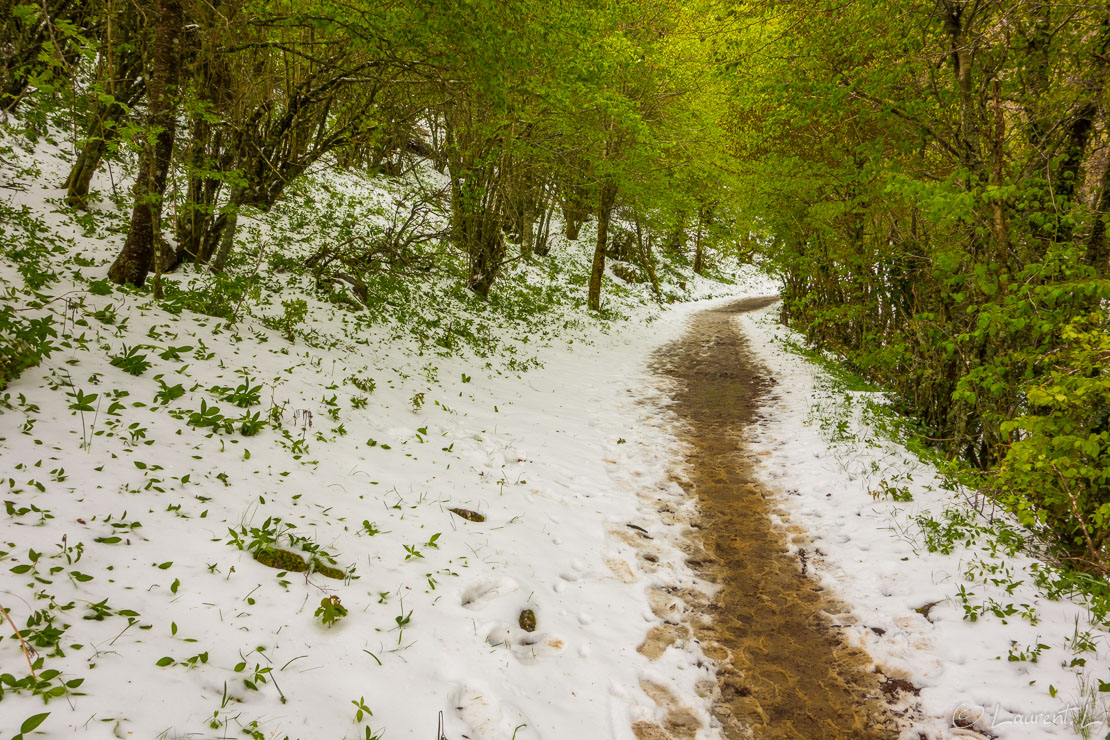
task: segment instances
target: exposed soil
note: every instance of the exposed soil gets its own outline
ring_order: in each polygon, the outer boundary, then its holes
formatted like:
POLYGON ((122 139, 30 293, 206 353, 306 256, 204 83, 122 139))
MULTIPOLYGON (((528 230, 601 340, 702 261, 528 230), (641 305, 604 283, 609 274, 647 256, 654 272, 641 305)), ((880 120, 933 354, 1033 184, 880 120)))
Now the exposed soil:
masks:
MULTIPOLYGON (((690 495, 698 497, 699 520, 692 523, 692 564, 701 576, 721 587, 712 598, 678 595, 693 616, 686 624, 664 626, 677 635, 655 635, 663 649, 690 629, 706 654, 718 663, 718 684, 705 692, 713 698, 713 712, 727 738, 877 739, 898 737, 897 724, 882 698, 881 678, 864 650, 846 644, 828 616, 845 610, 806 573, 807 562, 789 554, 784 533, 772 523, 769 497, 754 476, 744 448, 744 429, 753 422, 772 381, 754 360, 734 320, 736 314, 764 307, 778 299, 772 297, 744 300, 696 315, 685 338, 660 350, 655 360, 655 371, 674 380, 673 405, 689 449, 681 482, 690 495)), ((641 649, 646 655, 661 648, 650 638, 641 649)))

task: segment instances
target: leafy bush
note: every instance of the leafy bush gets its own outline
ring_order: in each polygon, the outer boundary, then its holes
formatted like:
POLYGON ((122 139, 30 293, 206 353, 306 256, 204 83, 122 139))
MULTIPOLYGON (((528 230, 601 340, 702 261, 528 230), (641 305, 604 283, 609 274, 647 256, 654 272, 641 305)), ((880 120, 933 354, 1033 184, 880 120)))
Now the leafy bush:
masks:
POLYGON ((1029 412, 1002 425, 1003 431, 1016 437, 1001 466, 999 479, 1003 500, 1024 524, 1039 531, 1054 531, 1067 554, 1102 572, 1110 570, 1107 548, 1110 543, 1110 340, 1110 321, 1104 313, 1097 311, 1069 323, 1062 333, 1064 344, 1054 358, 1053 366, 1047 377, 1025 389, 1029 412))
POLYGON ((212 282, 206 286, 198 286, 194 285, 182 288, 176 281, 164 278, 163 283, 165 299, 162 305, 169 312, 179 314, 185 309, 198 313, 232 321, 235 317, 235 310, 247 295, 258 295, 258 290, 249 276, 234 276, 224 273, 212 275, 212 282))
POLYGON ((57 336, 52 317, 28 318, 21 315, 10 305, 0 305, 0 391, 28 368, 35 366, 44 358, 49 356, 56 346, 49 339, 57 336))
POLYGON ((295 341, 299 328, 303 325, 308 312, 307 302, 302 299, 295 299, 282 302, 283 314, 272 321, 272 326, 281 330, 284 337, 291 342, 295 341))

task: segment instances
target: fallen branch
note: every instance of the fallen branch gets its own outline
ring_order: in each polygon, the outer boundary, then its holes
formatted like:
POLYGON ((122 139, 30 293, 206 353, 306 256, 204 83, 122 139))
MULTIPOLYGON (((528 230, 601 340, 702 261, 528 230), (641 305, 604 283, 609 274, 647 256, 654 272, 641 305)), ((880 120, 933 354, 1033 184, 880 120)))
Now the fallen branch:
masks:
POLYGON ((35 652, 26 643, 21 633, 12 620, 7 609, 0 605, 0 610, 4 615, 6 619, 19 641, 24 655, 30 670, 31 675, 37 682, 37 676, 35 672, 31 658, 31 653, 35 652))

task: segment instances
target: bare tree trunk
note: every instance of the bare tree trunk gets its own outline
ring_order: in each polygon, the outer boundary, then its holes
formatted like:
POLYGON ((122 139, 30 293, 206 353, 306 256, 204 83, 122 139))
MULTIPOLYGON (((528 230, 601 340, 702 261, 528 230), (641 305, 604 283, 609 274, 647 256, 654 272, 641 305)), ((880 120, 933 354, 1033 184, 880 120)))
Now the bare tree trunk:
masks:
POLYGON ((536 254, 542 257, 547 256, 550 252, 550 228, 556 205, 554 197, 548 195, 545 190, 541 204, 541 213, 534 250, 536 254))
POLYGON ((601 184, 600 189, 597 212, 598 222, 597 237, 588 291, 588 310, 600 311, 602 278, 605 266, 605 259, 609 225, 611 213, 614 205, 618 186, 610 182, 606 181, 601 184))
POLYGON ((143 285, 150 271, 159 239, 162 201, 176 133, 176 88, 180 71, 183 19, 181 0, 158 0, 154 17, 154 38, 149 93, 149 126, 155 138, 153 145, 146 145, 140 154, 138 175, 134 189, 135 200, 128 237, 120 253, 109 269, 108 277, 117 284, 143 285))
POLYGON ((638 213, 635 220, 636 236, 638 250, 641 262, 651 284, 652 290, 657 302, 662 302, 662 295, 650 243, 646 242, 643 237, 641 222, 638 213))
POLYGON ((704 267, 702 228, 705 212, 705 208, 700 208, 698 212, 695 240, 695 254, 693 268, 694 273, 702 276, 704 267))

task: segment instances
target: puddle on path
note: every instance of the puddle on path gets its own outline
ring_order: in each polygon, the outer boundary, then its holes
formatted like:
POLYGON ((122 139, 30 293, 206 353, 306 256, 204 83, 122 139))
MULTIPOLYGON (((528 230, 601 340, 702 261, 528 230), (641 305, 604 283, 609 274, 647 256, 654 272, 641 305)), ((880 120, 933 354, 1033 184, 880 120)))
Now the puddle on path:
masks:
POLYGON ((762 396, 770 389, 766 371, 754 361, 734 320, 736 314, 768 306, 777 298, 746 299, 696 315, 684 338, 658 351, 654 371, 675 381, 671 409, 678 418, 688 450, 681 484, 699 502, 690 562, 702 577, 722 587, 712 599, 685 599, 687 608, 695 612, 690 624, 705 653, 718 663, 718 684, 713 691, 713 712, 727 738, 877 739, 898 737, 897 724, 881 699, 880 675, 871 671, 871 660, 862 649, 846 645, 827 616, 845 611, 808 576, 789 553, 782 532, 772 524, 768 500, 744 456, 743 429, 753 421, 762 396))

